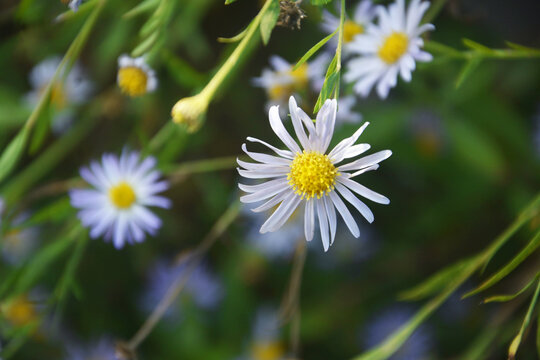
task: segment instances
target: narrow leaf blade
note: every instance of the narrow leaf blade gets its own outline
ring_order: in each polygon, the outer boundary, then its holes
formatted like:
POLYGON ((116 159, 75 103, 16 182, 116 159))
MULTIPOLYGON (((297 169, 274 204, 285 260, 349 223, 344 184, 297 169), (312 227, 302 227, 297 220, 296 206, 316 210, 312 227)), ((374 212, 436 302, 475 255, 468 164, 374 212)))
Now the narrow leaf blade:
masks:
POLYGON ((272 0, 267 9, 262 16, 260 24, 260 30, 262 39, 264 44, 267 45, 269 41, 272 32, 277 22, 279 16, 280 10, 280 6, 278 0, 272 0))

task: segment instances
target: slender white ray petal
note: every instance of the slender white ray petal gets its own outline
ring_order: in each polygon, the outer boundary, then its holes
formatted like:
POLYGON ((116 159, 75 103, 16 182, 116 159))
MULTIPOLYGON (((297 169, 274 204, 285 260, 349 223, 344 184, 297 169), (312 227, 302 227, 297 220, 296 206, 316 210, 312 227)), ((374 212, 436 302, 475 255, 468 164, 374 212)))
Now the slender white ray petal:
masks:
POLYGON ((330 245, 332 245, 335 239, 337 228, 337 220, 335 208, 331 200, 328 196, 324 196, 323 199, 325 204, 326 212, 327 213, 331 236, 330 237, 330 245))
POLYGON ((264 163, 275 165, 289 165, 290 161, 289 160, 274 156, 260 153, 252 152, 248 151, 245 143, 243 144, 242 145, 242 150, 250 157, 254 160, 257 161, 264 163))
POLYGON ((307 241, 311 241, 313 239, 314 233, 315 224, 314 223, 314 200, 307 200, 305 205, 304 224, 304 228, 305 236, 307 241))
POLYGON ((369 155, 357 160, 347 164, 339 166, 339 169, 343 171, 352 170, 356 170, 376 164, 390 157, 393 153, 389 150, 384 150, 379 152, 369 155))
POLYGON ((315 199, 316 207, 320 228, 321 236, 323 247, 325 252, 328 251, 330 245, 329 240, 329 235, 328 220, 324 203, 324 200, 320 199, 315 199))
POLYGON ((264 145, 272 150, 277 154, 283 157, 292 159, 293 157, 294 159, 294 154, 290 151, 286 150, 282 150, 275 147, 263 141, 256 138, 251 137, 247 137, 247 141, 260 143, 264 145))
POLYGON ((336 183, 336 188, 339 193, 350 203, 357 209, 368 222, 372 223, 374 220, 374 216, 371 210, 361 201, 349 190, 344 186, 339 183, 336 183))
POLYGON ((259 212, 266 211, 274 207, 285 199, 290 193, 294 194, 293 190, 289 188, 285 188, 281 193, 279 193, 271 199, 262 205, 256 208, 250 210, 253 212, 259 212))
POLYGON ((358 194, 374 202, 382 204, 389 204, 390 200, 383 195, 377 193, 358 183, 354 181, 348 179, 341 177, 337 180, 344 185, 358 194))
POLYGON ((354 237, 358 238, 360 234, 360 231, 356 222, 344 203, 340 198, 335 192, 331 192, 329 195, 336 208, 342 217, 347 226, 354 237))
POLYGON ((270 108, 269 115, 270 123, 271 127, 274 132, 280 139, 293 153, 297 153, 301 152, 301 151, 297 144, 290 135, 285 128, 279 115, 279 111, 278 106, 273 106, 270 108))
POLYGON ((250 193, 256 192, 277 184, 281 184, 285 186, 286 186, 287 182, 287 179, 283 178, 279 178, 281 179, 276 179, 261 183, 262 184, 252 185, 247 185, 239 183, 238 186, 241 190, 250 193))

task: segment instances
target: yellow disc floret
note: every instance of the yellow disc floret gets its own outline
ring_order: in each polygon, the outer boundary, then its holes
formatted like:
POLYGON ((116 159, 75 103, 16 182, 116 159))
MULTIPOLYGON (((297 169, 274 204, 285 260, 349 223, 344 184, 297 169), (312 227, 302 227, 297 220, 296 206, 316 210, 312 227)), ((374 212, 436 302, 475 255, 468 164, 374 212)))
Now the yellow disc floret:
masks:
POLYGON ((290 185, 295 191, 299 195, 304 199, 308 200, 313 197, 319 198, 333 190, 335 182, 335 178, 339 175, 338 171, 329 159, 327 155, 312 151, 305 151, 296 155, 290 166, 290 171, 287 177, 290 185))
POLYGON ((122 92, 127 94, 132 97, 141 96, 147 92, 147 88, 148 76, 144 70, 138 67, 132 66, 128 66, 119 69, 118 76, 118 84, 122 92))
POLYGON ((112 203, 118 208, 122 209, 126 209, 130 207, 136 200, 136 195, 132 187, 128 183, 124 182, 121 182, 117 185, 112 187, 109 191, 109 196, 112 203))
POLYGON ((251 357, 256 360, 277 360, 282 359, 284 354, 285 354, 285 350, 282 344, 276 341, 277 342, 265 342, 257 343, 252 346, 251 353, 251 357))
POLYGON ((389 64, 393 64, 399 60, 406 52, 408 47, 408 38, 406 34, 399 32, 395 32, 385 38, 384 44, 380 47, 378 51, 378 55, 385 63, 389 64))
POLYGON ((365 31, 362 25, 358 24, 355 22, 350 20, 346 20, 344 23, 343 34, 343 40, 346 44, 352 41, 356 35, 361 34, 365 31))
POLYGON ((2 306, 2 315, 12 324, 16 326, 22 326, 27 325, 37 319, 37 315, 34 304, 28 300, 27 295, 22 295, 12 300, 2 306))

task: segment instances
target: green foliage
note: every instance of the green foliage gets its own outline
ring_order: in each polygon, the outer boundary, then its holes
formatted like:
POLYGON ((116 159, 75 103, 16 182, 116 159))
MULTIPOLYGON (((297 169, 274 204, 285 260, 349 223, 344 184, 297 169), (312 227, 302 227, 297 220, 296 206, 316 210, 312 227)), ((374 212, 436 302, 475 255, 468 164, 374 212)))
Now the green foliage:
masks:
POLYGON ((469 297, 478 293, 492 286, 498 282, 503 278, 509 274, 521 263, 530 255, 540 246, 540 230, 536 234, 522 251, 518 254, 507 264, 503 267, 495 274, 487 280, 483 282, 480 286, 464 295, 464 298, 469 297))
POLYGON ((2 154, 0 158, 0 182, 4 180, 13 170, 19 159, 23 153, 24 149, 30 130, 28 127, 24 127, 10 143, 7 147, 2 154))
POLYGON ((514 359, 517 352, 521 343, 524 333, 528 326, 532 317, 532 314, 540 293, 540 281, 539 281, 527 312, 520 329, 518 333, 512 342, 510 346, 508 351, 508 355, 509 359, 514 359))
POLYGON ((324 38, 316 44, 302 56, 302 57, 296 64, 293 69, 294 70, 298 69, 299 67, 307 61, 323 46, 331 39, 336 35, 339 29, 339 28, 335 30, 335 31, 324 38))
POLYGON ((277 22, 279 16, 280 10, 279 0, 270 0, 270 3, 267 9, 262 16, 260 22, 260 31, 263 43, 266 45, 268 44, 271 34, 277 22))
POLYGON ((523 293, 527 290, 535 283, 540 279, 540 273, 534 277, 524 286, 517 292, 513 294, 507 295, 501 295, 493 296, 489 297, 484 300, 484 303, 497 302, 506 302, 510 301, 514 299, 523 293))
POLYGON ((332 2, 334 0, 310 0, 311 4, 314 5, 319 6, 328 4, 332 2))

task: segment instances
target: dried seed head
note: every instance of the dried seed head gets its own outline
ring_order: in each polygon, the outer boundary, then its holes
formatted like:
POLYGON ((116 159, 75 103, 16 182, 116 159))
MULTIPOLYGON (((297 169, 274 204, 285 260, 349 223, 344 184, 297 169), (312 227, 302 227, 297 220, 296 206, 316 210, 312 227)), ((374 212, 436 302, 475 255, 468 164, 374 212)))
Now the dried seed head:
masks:
POLYGON ((301 28, 301 22, 306 16, 304 12, 299 5, 301 1, 281 0, 279 4, 280 4, 280 11, 277 23, 278 26, 286 27, 293 30, 301 28))

